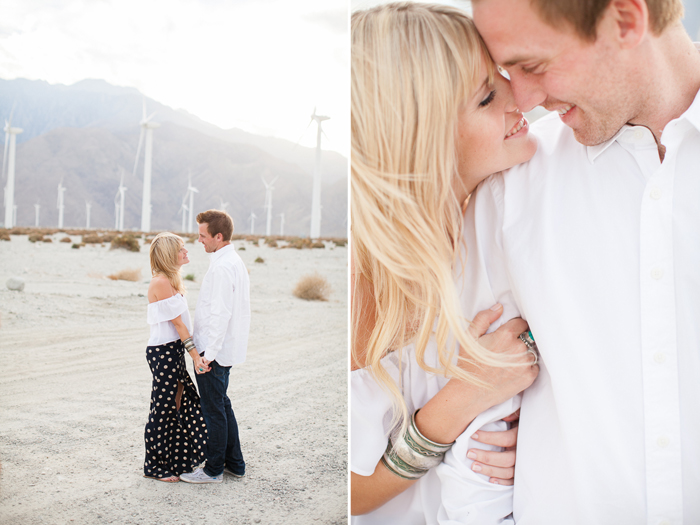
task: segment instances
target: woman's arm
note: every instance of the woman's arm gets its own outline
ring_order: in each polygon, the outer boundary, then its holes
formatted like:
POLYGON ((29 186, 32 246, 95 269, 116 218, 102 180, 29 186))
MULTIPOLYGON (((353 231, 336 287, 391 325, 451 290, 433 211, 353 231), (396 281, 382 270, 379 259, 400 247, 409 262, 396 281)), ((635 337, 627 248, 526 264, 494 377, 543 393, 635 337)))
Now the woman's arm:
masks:
MULTIPOLYGON (((477 372, 491 386, 483 388, 455 379, 450 380, 416 415, 416 427, 426 438, 441 443, 452 443, 481 412, 506 400, 525 389, 533 382, 539 371, 538 367, 482 367, 477 372)), ((351 477, 351 514, 355 515, 369 513, 404 491, 415 482, 401 478, 391 473, 380 461, 372 476, 361 476, 353 473, 351 477)), ((527 329, 527 323, 521 319, 510 320, 492 334, 484 335, 489 326, 498 319, 503 311, 499 304, 492 309, 480 312, 475 318, 471 329, 482 345, 498 353, 511 354, 523 354, 524 363, 530 357, 518 336, 527 329)), ((513 474, 508 471, 488 470, 494 468, 507 468, 514 459, 514 454, 509 452, 480 456, 480 460, 488 459, 492 464, 486 464, 482 472, 486 475, 513 474)), ((506 439, 512 439, 512 432, 506 439)))
MULTIPOLYGON (((210 371, 210 367, 202 362, 202 358, 197 351, 196 347, 192 347, 188 352, 193 359, 195 372, 198 374, 210 371), (201 373, 199 369, 203 369, 201 373)), ((190 335, 184 322, 182 320, 180 315, 171 321, 180 337, 183 342, 190 337, 190 335)))

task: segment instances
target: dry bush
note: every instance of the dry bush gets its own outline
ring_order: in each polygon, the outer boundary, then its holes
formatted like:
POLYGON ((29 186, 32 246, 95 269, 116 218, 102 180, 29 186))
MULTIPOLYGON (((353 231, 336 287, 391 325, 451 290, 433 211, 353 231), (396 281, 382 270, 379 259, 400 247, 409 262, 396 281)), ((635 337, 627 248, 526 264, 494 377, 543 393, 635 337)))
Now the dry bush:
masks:
POLYGON ((245 239, 246 235, 244 234, 236 234, 232 235, 232 240, 241 240, 245 239))
POLYGON ((138 269, 130 269, 122 270, 114 274, 108 275, 108 278, 112 280, 122 280, 136 282, 140 280, 141 276, 141 270, 137 268, 138 269))
POLYGON ((264 263, 264 259, 260 257, 257 257, 254 262, 257 263, 264 263))
POLYGON ((191 281, 195 281, 195 274, 188 274, 183 278, 186 280, 191 281))
POLYGON ((42 242, 48 243, 52 243, 53 241, 50 237, 46 237, 42 239, 42 242))
POLYGON ((325 244, 323 242, 319 241, 317 242, 313 242, 310 247, 313 248, 325 248, 325 244))
POLYGON ((241 245, 238 250, 241 251, 245 251, 246 249, 244 245, 241 245))
POLYGON ((112 242, 114 238, 115 238, 118 236, 112 233, 106 233, 102 235, 102 241, 105 242, 112 242))
POLYGON ((282 248, 292 248, 299 249, 310 248, 312 247, 312 243, 310 239, 306 238, 293 237, 289 239, 289 244, 288 244, 282 248))
POLYGON ((317 273, 305 275, 299 281, 293 291, 293 295, 304 300, 310 300, 327 301, 331 289, 329 284, 326 279, 317 273))
POLYGON ((28 240, 33 243, 37 242, 41 242, 45 240, 43 234, 39 233, 33 233, 35 234, 31 234, 28 236, 28 240))
POLYGON ((251 242, 255 244, 258 244, 260 237, 261 236, 252 235, 248 235, 244 237, 246 241, 251 242))
POLYGON ((70 237, 65 237, 61 239, 60 242, 65 243, 71 243, 72 241, 70 237))
POLYGON ((85 244, 83 243, 76 243, 72 244, 72 246, 73 249, 78 249, 83 246, 85 246, 85 244))
POLYGON ((111 241, 110 250, 119 249, 125 249, 129 251, 136 252, 140 252, 140 246, 137 239, 133 236, 129 234, 114 237, 111 241))
POLYGON ((96 234, 90 234, 86 235, 83 235, 82 239, 82 243, 85 244, 100 244, 104 241, 103 240, 100 235, 96 234))
POLYGON ((278 248, 278 244, 276 239, 271 237, 266 237, 264 242, 270 247, 276 248, 277 246, 278 248))
POLYGON ((345 247, 347 244, 347 239, 345 238, 330 238, 329 241, 333 242, 336 247, 345 247))
POLYGON ((0 241, 9 241, 11 240, 10 233, 6 230, 2 230, 4 231, 0 231, 0 241))

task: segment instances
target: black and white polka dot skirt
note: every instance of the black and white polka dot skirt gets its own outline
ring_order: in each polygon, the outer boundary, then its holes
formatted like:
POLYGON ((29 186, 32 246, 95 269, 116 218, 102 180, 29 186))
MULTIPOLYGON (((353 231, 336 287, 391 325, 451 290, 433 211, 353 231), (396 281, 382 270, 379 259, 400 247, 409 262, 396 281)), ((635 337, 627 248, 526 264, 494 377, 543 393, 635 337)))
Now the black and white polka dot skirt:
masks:
POLYGON ((206 425, 201 411, 200 398, 186 369, 184 345, 178 340, 158 346, 147 346, 146 357, 153 376, 149 418, 145 428, 145 450, 144 475, 153 478, 164 478, 192 471, 205 460, 206 425), (183 384, 179 412, 176 405, 178 381, 183 384))

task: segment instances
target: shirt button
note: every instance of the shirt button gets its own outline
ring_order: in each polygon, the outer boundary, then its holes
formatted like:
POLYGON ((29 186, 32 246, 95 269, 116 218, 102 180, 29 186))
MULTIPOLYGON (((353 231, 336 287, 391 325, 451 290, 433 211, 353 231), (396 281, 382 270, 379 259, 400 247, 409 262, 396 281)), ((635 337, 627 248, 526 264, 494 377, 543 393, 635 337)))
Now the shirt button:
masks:
POLYGON ((660 364, 664 363, 666 359, 666 355, 662 352, 658 352, 654 354, 654 360, 655 362, 660 364))
POLYGON ((661 189, 657 187, 656 187, 651 190, 650 194, 651 198, 657 200, 661 198, 662 194, 663 193, 661 189))
POLYGON ((660 448, 664 448, 668 446, 670 442, 669 438, 666 436, 662 436, 657 439, 657 444, 660 448))
POLYGON ((644 130, 639 127, 636 127, 634 131, 634 138, 637 140, 641 140, 644 136, 644 130))
POLYGON ((664 270, 660 267, 656 267, 652 269, 651 273, 651 277, 654 279, 658 280, 662 278, 664 274, 664 270))

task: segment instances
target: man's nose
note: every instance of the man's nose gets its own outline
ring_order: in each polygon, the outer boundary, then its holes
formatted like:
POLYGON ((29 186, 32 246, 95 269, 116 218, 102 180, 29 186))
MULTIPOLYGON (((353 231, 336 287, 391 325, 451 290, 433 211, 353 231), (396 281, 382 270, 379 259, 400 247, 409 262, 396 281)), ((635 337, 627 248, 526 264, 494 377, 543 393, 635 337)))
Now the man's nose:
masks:
POLYGON ((543 103, 546 99, 546 94, 537 80, 533 79, 531 75, 527 75, 520 72, 510 72, 510 80, 514 98, 518 108, 524 113, 530 111, 543 103))

